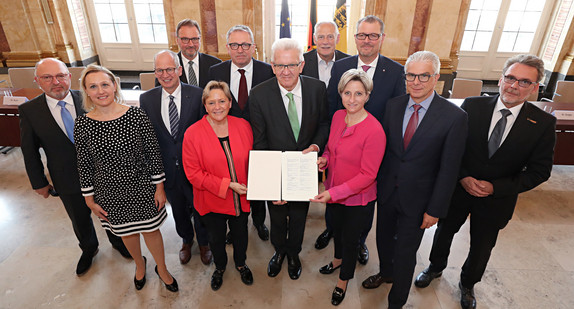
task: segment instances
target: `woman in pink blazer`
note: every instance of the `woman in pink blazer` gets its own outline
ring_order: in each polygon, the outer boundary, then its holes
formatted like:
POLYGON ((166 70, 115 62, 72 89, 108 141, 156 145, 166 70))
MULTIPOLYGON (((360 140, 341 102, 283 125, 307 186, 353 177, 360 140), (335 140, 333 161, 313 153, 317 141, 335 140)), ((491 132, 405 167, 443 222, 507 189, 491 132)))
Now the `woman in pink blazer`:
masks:
POLYGON ((209 233, 209 242, 216 268, 211 278, 211 288, 216 291, 221 287, 227 262, 227 255, 225 247, 226 232, 228 224, 233 239, 234 259, 236 268, 240 273, 242 281, 249 286, 253 283, 252 273, 245 263, 248 239, 247 228, 247 220, 250 209, 249 203, 246 199, 247 184, 248 156, 253 144, 253 137, 251 128, 248 122, 240 118, 228 116, 232 103, 232 98, 228 85, 224 82, 211 81, 205 87, 202 98, 207 114, 200 120, 188 128, 184 136, 182 157, 184 170, 188 179, 193 186, 194 200, 195 207, 207 229, 209 233))

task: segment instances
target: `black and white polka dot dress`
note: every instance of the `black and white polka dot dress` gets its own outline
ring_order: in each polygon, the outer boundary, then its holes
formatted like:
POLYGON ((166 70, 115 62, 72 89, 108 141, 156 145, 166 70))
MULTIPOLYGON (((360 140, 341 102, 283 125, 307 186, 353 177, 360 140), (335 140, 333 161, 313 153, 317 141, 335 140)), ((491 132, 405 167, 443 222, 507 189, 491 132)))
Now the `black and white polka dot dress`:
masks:
POLYGON ((125 114, 116 119, 108 121, 98 121, 83 115, 76 118, 74 135, 78 158, 78 166, 83 196, 94 195, 94 199, 108 214, 108 221, 102 221, 102 226, 118 236, 126 236, 132 234, 157 230, 165 220, 167 216, 165 207, 159 211, 154 201, 155 185, 164 181, 165 177, 158 143, 152 125, 142 109, 135 107, 130 107, 125 114))

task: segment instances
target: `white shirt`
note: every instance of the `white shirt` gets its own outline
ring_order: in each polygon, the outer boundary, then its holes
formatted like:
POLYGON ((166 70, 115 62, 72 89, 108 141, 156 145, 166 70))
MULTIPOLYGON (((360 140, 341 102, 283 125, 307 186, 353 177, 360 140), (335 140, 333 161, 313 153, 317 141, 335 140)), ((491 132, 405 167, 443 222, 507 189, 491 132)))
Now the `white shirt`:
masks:
POLYGON ((253 69, 253 61, 251 60, 248 65, 242 68, 238 68, 232 61, 230 71, 231 69, 230 80, 230 90, 235 98, 238 99, 239 97, 239 86, 241 75, 238 71, 238 69, 245 69, 245 76, 247 84, 248 96, 250 91, 252 83, 253 69))
POLYGON ((171 135, 171 126, 169 116, 169 104, 170 100, 169 97, 170 95, 174 96, 174 102, 178 111, 178 115, 181 119, 181 85, 180 83, 171 95, 166 90, 162 88, 161 107, 161 115, 165 126, 171 135))
POLYGON ((366 73, 372 80, 375 73, 375 71, 378 61, 379 57, 378 54, 374 61, 369 64, 363 63, 360 57, 358 57, 358 60, 357 69, 362 70, 363 70, 362 66, 365 65, 369 65, 370 67, 366 73))
MULTIPOLYGON (((53 117, 66 136, 67 134, 64 123, 61 116, 61 107, 57 105, 59 101, 47 95, 46 96, 47 104, 53 117)), ((70 113, 73 119, 75 120, 77 116, 75 108, 73 99, 70 92, 68 92, 68 95, 61 101, 65 101, 66 103, 65 107, 70 113)))
POLYGON ((295 104, 296 105, 299 124, 301 127, 302 115, 302 93, 301 82, 299 78, 296 85, 291 91, 289 91, 284 88, 279 84, 280 91, 282 96, 286 112, 288 116, 289 97, 288 99, 287 94, 288 92, 293 93, 293 96, 295 104))
POLYGON ((326 86, 328 86, 331 75, 331 71, 333 64, 335 61, 335 54, 334 52, 333 57, 331 60, 327 62, 325 61, 320 57, 318 53, 317 52, 318 63, 318 67, 319 79, 324 82, 326 86))
POLYGON ((502 137, 501 142, 501 146, 508 135, 520 111, 524 104, 522 103, 518 105, 511 108, 508 108, 504 105, 499 97, 492 116, 488 135, 489 139, 496 124, 502 117, 500 110, 504 109, 508 109, 512 113, 507 116, 507 122, 502 137))
POLYGON ((199 67, 198 63, 199 59, 199 55, 197 55, 194 59, 190 61, 186 59, 183 55, 182 57, 184 61, 184 73, 186 76, 189 84, 190 81, 189 76, 189 66, 192 65, 195 73, 196 79, 199 86, 199 67))

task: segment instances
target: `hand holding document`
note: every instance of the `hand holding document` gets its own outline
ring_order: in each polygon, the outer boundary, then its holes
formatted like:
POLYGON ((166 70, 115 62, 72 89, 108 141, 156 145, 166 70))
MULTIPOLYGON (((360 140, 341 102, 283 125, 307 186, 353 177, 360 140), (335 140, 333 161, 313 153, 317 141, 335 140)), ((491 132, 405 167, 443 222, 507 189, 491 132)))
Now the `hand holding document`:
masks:
MULTIPOLYGON (((294 151, 290 152, 272 151, 250 151, 247 200, 293 201, 308 201, 318 193, 317 168, 317 152, 312 152, 304 153, 294 151)), ((277 204, 284 204, 280 202, 277 204)))

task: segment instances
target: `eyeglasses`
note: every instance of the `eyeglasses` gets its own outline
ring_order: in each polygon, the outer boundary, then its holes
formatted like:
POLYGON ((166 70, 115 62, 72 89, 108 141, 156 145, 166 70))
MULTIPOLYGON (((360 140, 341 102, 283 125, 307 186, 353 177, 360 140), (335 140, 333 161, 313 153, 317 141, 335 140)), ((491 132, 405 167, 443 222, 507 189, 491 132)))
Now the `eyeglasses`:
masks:
POLYGON ((273 64, 273 67, 277 70, 281 71, 285 69, 290 69, 288 70, 294 71, 301 63, 300 61, 299 63, 291 64, 273 64))
POLYGON ((238 50, 241 45, 242 50, 246 50, 250 49, 250 47, 254 44, 246 43, 240 43, 242 44, 236 43, 228 43, 230 44, 226 44, 233 50, 238 50))
POLYGON ((327 34, 329 35, 316 35, 315 37, 317 41, 327 40, 329 41, 333 41, 335 39, 335 35, 331 34, 327 34))
POLYGON ((508 84, 511 85, 517 82, 520 87, 527 88, 531 85, 535 83, 529 80, 525 79, 517 80, 514 76, 510 75, 503 75, 503 81, 508 84))
POLYGON ((181 41, 182 43, 187 44, 191 41, 195 44, 196 43, 200 40, 201 37, 195 37, 191 38, 185 37, 178 37, 181 41))
POLYGON ((365 40, 367 37, 372 41, 378 40, 382 35, 383 34, 377 33, 368 33, 370 34, 364 33, 357 33, 356 35, 355 33, 355 38, 359 40, 365 40))
POLYGON ((161 69, 155 69, 154 71, 156 74, 161 75, 165 72, 169 74, 171 74, 175 72, 176 68, 174 67, 169 67, 171 68, 161 69))
POLYGON ((409 82, 413 82, 418 76, 419 82, 423 83, 428 82, 430 78, 436 75, 437 74, 433 74, 431 75, 427 73, 419 74, 406 73, 405 76, 405 80, 409 82))
POLYGON ((36 77, 41 81, 45 83, 47 83, 52 82, 55 77, 59 82, 65 81, 70 75, 69 74, 69 73, 67 74, 58 74, 54 76, 50 75, 45 75, 36 77))

